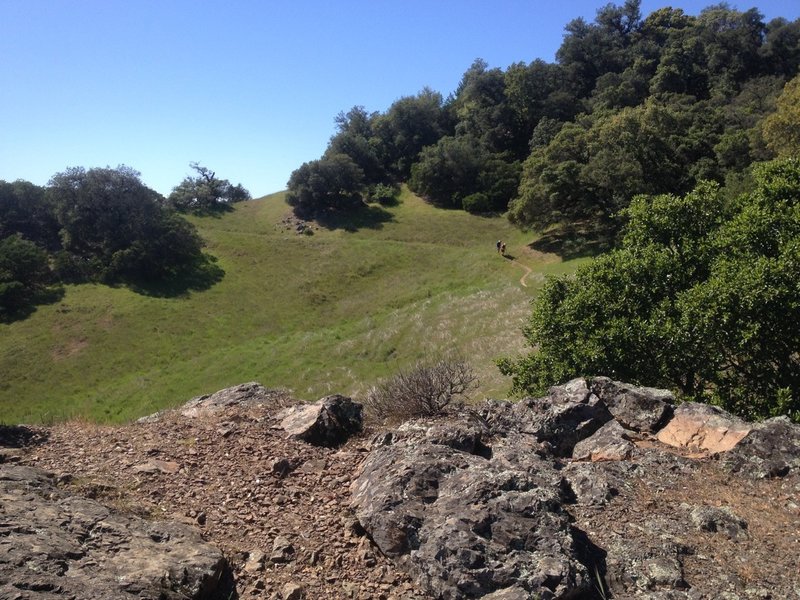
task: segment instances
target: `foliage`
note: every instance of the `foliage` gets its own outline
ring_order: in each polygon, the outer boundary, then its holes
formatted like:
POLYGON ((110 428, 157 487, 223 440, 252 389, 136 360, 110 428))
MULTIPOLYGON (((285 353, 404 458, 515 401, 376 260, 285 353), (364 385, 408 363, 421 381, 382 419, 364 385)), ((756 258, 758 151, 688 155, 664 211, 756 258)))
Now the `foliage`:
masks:
POLYGON ((465 197, 462 202, 464 210, 473 214, 483 214, 492 212, 492 205, 488 196, 481 192, 477 192, 465 197))
POLYGON ((115 169, 99 168, 86 170, 79 167, 54 175, 49 184, 48 195, 59 223, 62 249, 57 261, 58 269, 68 277, 77 279, 81 277, 101 281, 162 279, 172 276, 202 260, 202 243, 193 226, 164 206, 160 195, 145 186, 139 178, 139 173, 128 167, 121 166, 115 169))
POLYGON ((332 154, 321 159, 305 163, 291 174, 288 184, 287 203, 294 208, 295 215, 302 218, 313 218, 323 216, 327 213, 348 213, 363 206, 362 194, 366 192, 363 170, 347 154, 332 154))
POLYGON ((489 69, 485 61, 478 58, 463 75, 453 103, 453 109, 457 119, 456 134, 460 136, 468 136, 492 153, 502 153, 506 152, 523 156, 529 137, 528 132, 518 127, 517 115, 509 102, 506 90, 506 77, 501 69, 489 69))
POLYGON ((542 393, 549 386, 579 375, 604 374, 623 380, 678 389, 684 396, 710 399, 745 417, 767 417, 784 410, 800 416, 800 216, 800 161, 786 160, 763 164, 755 170, 755 191, 730 204, 715 184, 702 183, 686 196, 637 197, 625 212, 628 222, 621 248, 602 256, 571 279, 550 279, 537 300, 524 334, 535 351, 522 359, 500 361, 501 371, 513 377, 515 392, 542 393))
POLYGON ((58 226, 52 207, 47 200, 44 188, 22 180, 11 183, 0 181, 0 240, 16 233, 48 250, 53 250, 59 246, 58 226))
POLYGON ((18 233, 0 240, 0 319, 6 318, 23 309, 30 304, 38 293, 42 291, 51 279, 50 269, 46 252, 30 241, 23 239, 18 233))
POLYGON ((371 202, 377 202, 383 205, 388 206, 396 204, 400 194, 400 190, 399 186, 380 183, 371 187, 368 195, 371 202))
POLYGON ((368 114, 362 106, 356 106, 346 113, 339 113, 335 119, 338 131, 331 139, 325 153, 325 157, 332 157, 338 155, 346 155, 364 172, 364 181, 368 184, 386 184, 390 179, 390 175, 380 156, 381 149, 379 140, 376 136, 374 128, 374 122, 377 116, 368 114))
POLYGON ((641 105, 585 119, 582 123, 565 123, 546 145, 535 146, 524 164, 518 195, 512 202, 509 218, 520 225, 541 227, 564 220, 598 219, 607 222, 622 209, 638 194, 685 193, 703 178, 723 179, 724 167, 745 169, 750 162, 750 138, 744 129, 726 125, 726 120, 737 121, 740 112, 750 111, 749 105, 730 109, 729 115, 707 104, 672 97, 659 100, 649 99, 641 105))
POLYGON ((428 88, 425 88, 415 96, 403 97, 393 103, 385 114, 376 116, 373 122, 375 140, 378 154, 387 172, 400 179, 405 179, 409 176, 412 165, 423 148, 435 143, 450 131, 448 113, 444 107, 442 95, 428 88))
POLYGON ((702 180, 727 181, 744 180, 752 162, 767 160, 795 145, 791 114, 798 103, 787 90, 782 119, 771 117, 762 128, 762 120, 775 111, 775 97, 788 78, 796 77, 800 66, 800 20, 773 19, 767 23, 756 9, 740 11, 725 4, 713 4, 694 17, 680 9, 663 8, 643 16, 640 0, 600 6, 593 21, 577 18, 568 23, 554 64, 539 59, 511 64, 505 71, 477 58, 465 71, 455 92, 445 100, 431 89, 395 101, 385 113, 369 112, 358 106, 336 117, 337 129, 323 158, 345 153, 363 172, 368 186, 403 181, 438 206, 486 210, 503 211, 510 206, 509 216, 518 226, 540 228, 555 222, 592 220, 613 235, 613 217, 638 194, 686 193, 702 180))
POLYGON ((459 397, 467 397, 477 386, 474 371, 468 363, 455 359, 443 359, 432 363, 420 361, 408 370, 401 371, 370 389, 363 403, 369 415, 381 421, 392 420, 405 420, 416 417, 434 415, 440 412, 454 400, 459 397))
POLYGON ((191 212, 197 214, 208 214, 229 209, 233 203, 251 199, 250 193, 240 184, 233 185, 226 179, 218 179, 214 171, 202 166, 198 162, 194 162, 189 165, 198 174, 194 177, 189 176, 173 189, 168 199, 169 204, 181 212, 191 212))
POLYGON ((784 89, 777 101, 777 110, 766 118, 763 125, 763 133, 767 146, 779 156, 800 156, 800 74, 786 84, 784 89))
POLYGON ((462 208, 465 197, 479 193, 485 198, 486 211, 504 211, 518 184, 519 172, 519 163, 508 163, 503 157, 493 153, 477 139, 468 135, 453 137, 444 137, 436 144, 425 148, 420 155, 418 162, 413 166, 409 186, 414 191, 437 205, 454 208, 462 208))

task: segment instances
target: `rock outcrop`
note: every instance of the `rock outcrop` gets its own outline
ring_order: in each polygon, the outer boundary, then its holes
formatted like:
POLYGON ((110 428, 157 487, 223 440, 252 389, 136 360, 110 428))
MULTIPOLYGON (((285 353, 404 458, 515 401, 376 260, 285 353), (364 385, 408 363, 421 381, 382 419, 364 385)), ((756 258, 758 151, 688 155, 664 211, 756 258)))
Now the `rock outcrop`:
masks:
POLYGON ((795 543, 800 543, 800 494, 800 427, 780 418, 760 424, 746 423, 714 407, 687 403, 676 408, 671 393, 597 378, 578 379, 552 389, 548 396, 514 403, 490 401, 471 410, 455 411, 446 417, 408 422, 394 431, 377 436, 352 490, 352 506, 360 523, 379 549, 405 568, 419 585, 440 599, 483 598, 523 598, 564 599, 597 597, 687 599, 800 598, 800 573, 793 557, 776 566, 773 556, 759 557, 765 564, 747 567, 769 585, 755 583, 729 557, 750 555, 755 549, 753 532, 770 518, 753 509, 760 478, 779 478, 769 488, 786 493, 781 512, 795 543), (707 555, 716 552, 728 562, 707 555))
POLYGON ((567 514, 561 509, 560 477, 553 463, 540 457, 541 445, 527 436, 513 435, 492 444, 491 452, 474 437, 478 430, 465 414, 446 424, 423 429, 401 428, 396 435, 382 438, 364 464, 362 474, 352 487, 353 503, 357 518, 381 551, 406 566, 423 587, 442 599, 483 597, 499 590, 543 598, 574 597, 591 589, 589 573, 578 557, 567 514))
POLYGON ((90 499, 63 493, 56 486, 53 477, 38 469, 25 466, 0 464, 0 597, 10 600, 80 598, 111 600, 127 597, 160 600, 210 600, 223 597, 223 580, 227 564, 220 550, 202 540, 199 530, 175 522, 150 521, 116 512, 90 499))
MULTIPOLYGON (((283 390, 273 390, 266 388, 257 382, 249 382, 220 390, 212 394, 202 395, 191 399, 178 409, 179 413, 184 417, 195 418, 227 411, 234 407, 251 408, 261 406, 272 408, 291 402, 290 396, 283 390)), ((156 423, 164 416, 175 412, 171 410, 166 410, 139 419, 138 423, 156 423)))
MULTIPOLYGON (((6 439, 11 446, 7 461, 36 467, 55 473, 59 493, 93 498, 117 509, 119 514, 134 513, 150 520, 170 520, 200 531, 203 539, 221 549, 231 568, 233 588, 220 596, 219 600, 287 600, 292 597, 307 600, 425 600, 430 596, 411 584, 409 577, 372 546, 348 509, 350 483, 365 454, 366 439, 355 437, 335 447, 316 446, 291 436, 280 426, 289 405, 308 406, 284 393, 252 383, 226 389, 128 425, 104 426, 80 422, 56 424, 50 427, 0 428, 0 446, 6 439)), ((25 591, 24 599, 51 600, 46 592, 25 591)), ((101 596, 88 592, 62 596, 89 600, 101 596)), ((115 599, 153 597, 119 592, 115 599)), ((1 591, 0 599, 18 598, 1 591)))
POLYGON ((164 598, 211 594, 221 548, 235 581, 222 598, 397 600, 481 598, 492 600, 570 599, 771 600, 800 597, 797 549, 800 545, 800 427, 783 418, 749 424, 713 407, 688 404, 677 406, 669 393, 599 378, 574 380, 545 396, 516 402, 491 401, 404 424, 393 430, 360 434, 360 406, 339 396, 300 406, 285 394, 249 383, 195 399, 185 406, 118 428, 71 422, 47 428, 0 428, 0 473, 0 485, 0 598, 30 599, 131 597, 164 598), (81 572, 97 574, 90 587, 75 592, 70 577, 81 572), (43 535, 41 522, 57 521, 65 537, 43 535), (166 547, 182 566, 176 570, 161 561, 166 547), (9 505, 14 494, 22 494, 26 502, 9 505), (128 554, 145 548, 146 561, 128 554), (26 504, 36 496, 45 504, 26 504))

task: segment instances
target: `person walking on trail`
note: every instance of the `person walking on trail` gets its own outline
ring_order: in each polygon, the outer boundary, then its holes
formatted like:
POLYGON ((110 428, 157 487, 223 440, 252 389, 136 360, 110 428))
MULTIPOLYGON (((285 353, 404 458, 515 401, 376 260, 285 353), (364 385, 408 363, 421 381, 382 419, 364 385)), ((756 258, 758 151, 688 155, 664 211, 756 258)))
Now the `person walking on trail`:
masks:
POLYGON ((499 253, 501 252, 501 248, 503 244, 501 240, 498 240, 496 243, 497 252, 499 253))
POLYGON ((500 252, 502 256, 505 256, 506 252, 506 245, 503 241, 503 243, 501 243, 500 252))

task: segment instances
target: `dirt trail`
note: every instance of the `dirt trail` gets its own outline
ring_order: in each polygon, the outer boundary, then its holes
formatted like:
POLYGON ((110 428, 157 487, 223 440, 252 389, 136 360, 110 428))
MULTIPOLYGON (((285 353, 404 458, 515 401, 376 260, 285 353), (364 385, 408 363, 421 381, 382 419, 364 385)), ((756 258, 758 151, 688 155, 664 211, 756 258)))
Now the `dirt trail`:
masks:
POLYGON ((525 280, 533 271, 531 268, 518 262, 516 259, 510 258, 509 260, 518 267, 522 268, 525 272, 520 279, 520 283, 523 287, 527 287, 525 280))
POLYGON ((500 255, 505 259, 509 261, 513 264, 523 269, 525 272, 520 279, 520 284, 524 287, 528 287, 525 281, 526 279, 533 271, 531 268, 517 261, 514 257, 504 254, 500 255))

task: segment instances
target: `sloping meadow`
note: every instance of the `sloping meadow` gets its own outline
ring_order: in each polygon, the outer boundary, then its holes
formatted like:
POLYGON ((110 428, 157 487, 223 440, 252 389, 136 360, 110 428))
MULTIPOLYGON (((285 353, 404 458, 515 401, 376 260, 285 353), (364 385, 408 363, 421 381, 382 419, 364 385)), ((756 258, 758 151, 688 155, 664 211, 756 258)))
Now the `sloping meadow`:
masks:
POLYGON ((291 388, 298 396, 312 398, 335 391, 356 396, 376 381, 422 358, 457 352, 469 359, 482 380, 477 396, 503 396, 510 385, 492 363, 499 355, 516 354, 525 347, 520 329, 529 312, 529 302, 547 273, 571 272, 579 261, 562 262, 558 255, 538 253, 529 246, 533 237, 514 228, 502 217, 480 217, 461 212, 435 209, 405 190, 397 206, 373 207, 352 221, 329 226, 309 225, 310 234, 299 232, 281 193, 236 205, 235 210, 220 217, 192 218, 225 277, 207 290, 175 295, 96 285, 68 286, 61 301, 40 307, 30 318, 0 327, 0 422, 48 422, 74 417, 117 423, 179 403, 202 392, 253 379, 267 386, 291 388), (497 238, 506 241, 508 258, 500 257, 494 248, 497 238))

